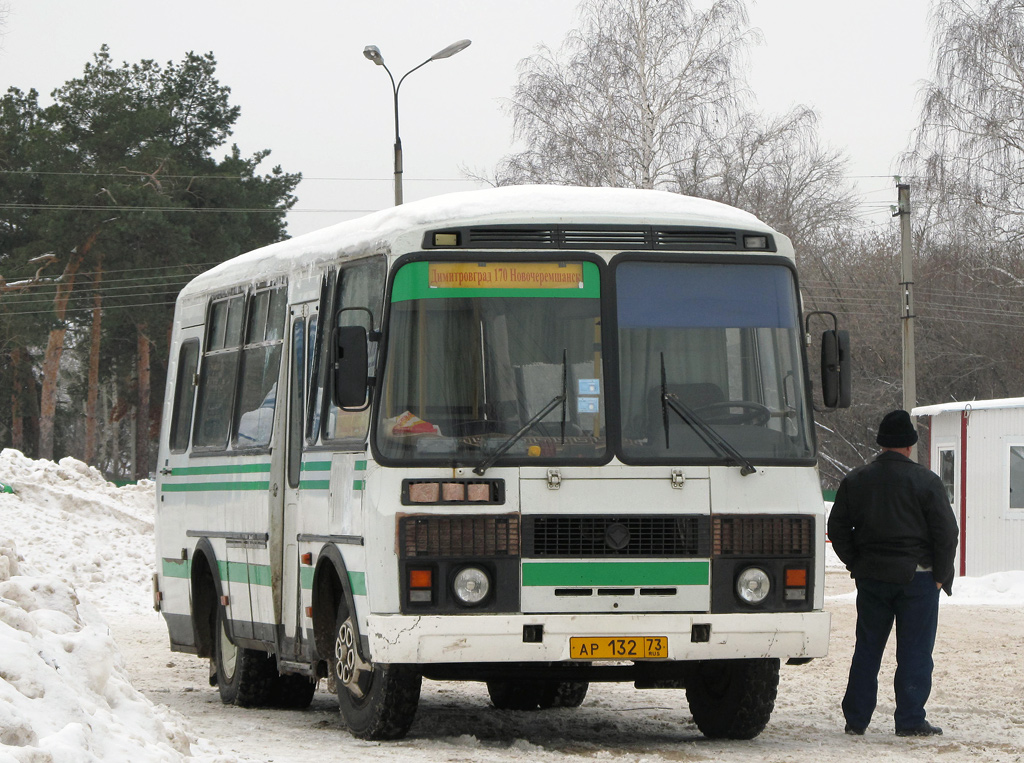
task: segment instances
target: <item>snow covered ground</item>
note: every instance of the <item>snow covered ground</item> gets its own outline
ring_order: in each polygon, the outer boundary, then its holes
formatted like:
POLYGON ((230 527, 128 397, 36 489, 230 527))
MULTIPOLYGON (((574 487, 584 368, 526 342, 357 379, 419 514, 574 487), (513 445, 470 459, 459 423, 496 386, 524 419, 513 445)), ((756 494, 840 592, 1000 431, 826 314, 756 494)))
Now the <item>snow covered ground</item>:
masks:
POLYGON ((0 451, 0 482, 13 486, 15 493, 0 493, 0 763, 53 763, 183 761, 404 761, 586 761, 852 761, 1024 761, 1024 571, 957 580, 952 598, 943 597, 930 720, 945 727, 945 736, 926 740, 897 739, 892 733, 891 653, 883 666, 878 714, 865 738, 843 736, 839 705, 851 653, 854 613, 852 584, 833 556, 826 586, 826 605, 834 617, 830 656, 801 667, 784 667, 775 714, 765 733, 752 742, 715 742, 703 739, 690 720, 683 691, 635 691, 631 685, 593 685, 583 707, 532 713, 494 710, 479 684, 425 682, 418 716, 407 739, 387 744, 356 741, 342 729, 333 697, 320 690, 306 711, 254 710, 223 706, 209 682, 206 662, 169 651, 163 621, 151 608, 153 484, 115 488, 94 470, 70 458, 55 463, 29 460, 15 450, 0 451))

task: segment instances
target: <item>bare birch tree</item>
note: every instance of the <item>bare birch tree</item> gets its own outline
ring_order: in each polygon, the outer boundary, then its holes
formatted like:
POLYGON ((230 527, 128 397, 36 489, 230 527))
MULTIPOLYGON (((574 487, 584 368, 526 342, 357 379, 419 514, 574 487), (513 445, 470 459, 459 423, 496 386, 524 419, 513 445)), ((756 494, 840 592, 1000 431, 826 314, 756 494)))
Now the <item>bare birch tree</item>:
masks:
POLYGON ((744 0, 717 0, 702 11, 690 0, 582 0, 579 27, 571 32, 558 53, 546 48, 520 63, 518 84, 508 104, 516 138, 526 145, 525 150, 505 157, 496 171, 496 184, 543 183, 663 189, 719 200, 752 211, 802 245, 853 220, 856 196, 844 177, 846 161, 842 153, 822 145, 817 136, 817 114, 801 106, 779 117, 758 114, 744 77, 746 53, 761 37, 749 28, 744 0))
POLYGON ((718 123, 736 112, 745 91, 740 72, 741 56, 757 35, 749 30, 743 0, 717 0, 704 11, 696 10, 691 0, 584 0, 580 7, 580 27, 570 33, 558 54, 546 47, 519 64, 519 80, 509 105, 516 137, 527 145, 525 150, 504 159, 497 173, 498 184, 549 182, 578 185, 678 189, 678 178, 703 152, 718 123))
POLYGON ((920 122, 904 164, 907 173, 916 176, 928 210, 929 234, 950 242, 961 236, 1024 244, 1024 101, 1024 0, 939 0, 931 13, 935 48, 933 77, 925 86, 920 122))

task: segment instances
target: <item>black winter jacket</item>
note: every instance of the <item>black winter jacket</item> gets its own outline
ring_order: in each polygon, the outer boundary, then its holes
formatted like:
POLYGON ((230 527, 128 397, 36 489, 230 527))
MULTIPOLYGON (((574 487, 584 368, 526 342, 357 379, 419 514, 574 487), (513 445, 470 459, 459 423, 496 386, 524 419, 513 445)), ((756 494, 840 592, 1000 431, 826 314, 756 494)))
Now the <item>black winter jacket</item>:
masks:
POLYGON ((895 583, 910 583, 918 566, 931 567, 934 578, 951 595, 958 534, 956 519, 939 476, 896 451, 884 451, 871 463, 854 469, 841 481, 828 522, 828 532, 833 548, 854 578, 866 578, 895 583))

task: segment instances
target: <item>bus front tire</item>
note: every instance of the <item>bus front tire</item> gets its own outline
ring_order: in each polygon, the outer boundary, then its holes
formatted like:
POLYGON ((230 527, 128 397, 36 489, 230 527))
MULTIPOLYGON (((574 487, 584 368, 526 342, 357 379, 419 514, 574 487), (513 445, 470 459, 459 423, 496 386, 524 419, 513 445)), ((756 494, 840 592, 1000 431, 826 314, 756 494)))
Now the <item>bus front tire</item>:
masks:
POLYGON ((367 740, 394 740, 405 736, 413 722, 418 705, 422 676, 407 666, 394 664, 363 663, 357 648, 357 635, 353 623, 341 611, 336 628, 335 653, 331 660, 340 713, 346 726, 355 737, 367 740))
POLYGON ((716 739, 753 739, 761 733, 769 721, 777 694, 779 679, 779 659, 742 659, 738 660, 720 660, 695 662, 688 665, 685 678, 687 700, 694 722, 705 737, 716 739))
POLYGON ((248 649, 237 646, 232 642, 228 633, 226 611, 221 607, 217 614, 217 636, 215 644, 215 664, 218 690, 223 703, 247 707, 259 707, 267 705, 271 699, 278 675, 274 656, 261 651, 248 649))

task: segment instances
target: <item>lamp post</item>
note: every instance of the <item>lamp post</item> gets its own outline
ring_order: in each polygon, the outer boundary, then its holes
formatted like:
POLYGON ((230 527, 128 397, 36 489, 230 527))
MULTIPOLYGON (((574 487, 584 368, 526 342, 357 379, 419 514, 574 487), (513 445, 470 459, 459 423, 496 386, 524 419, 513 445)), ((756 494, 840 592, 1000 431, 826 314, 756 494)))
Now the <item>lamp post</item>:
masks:
POLYGON ((371 45, 364 48, 363 55, 375 64, 383 67, 388 74, 393 87, 394 103, 395 138, 394 149, 394 185, 395 205, 401 205, 403 201, 402 175, 403 171, 402 148, 399 127, 399 111, 398 102, 399 90, 406 77, 413 72, 430 62, 450 57, 463 50, 471 44, 470 40, 464 39, 451 44, 434 54, 417 66, 407 72, 396 83, 393 75, 384 62, 381 52, 377 46, 371 45))

